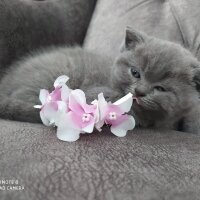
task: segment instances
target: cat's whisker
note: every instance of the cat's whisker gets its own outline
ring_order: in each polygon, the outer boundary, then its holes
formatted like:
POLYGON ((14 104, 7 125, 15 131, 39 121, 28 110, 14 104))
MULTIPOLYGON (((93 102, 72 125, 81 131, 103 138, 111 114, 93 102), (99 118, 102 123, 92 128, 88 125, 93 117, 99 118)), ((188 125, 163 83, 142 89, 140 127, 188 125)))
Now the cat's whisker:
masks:
POLYGON ((154 109, 155 110, 159 109, 160 106, 155 102, 149 99, 150 98, 142 97, 144 98, 140 98, 140 100, 142 104, 142 106, 143 106, 151 110, 154 109))

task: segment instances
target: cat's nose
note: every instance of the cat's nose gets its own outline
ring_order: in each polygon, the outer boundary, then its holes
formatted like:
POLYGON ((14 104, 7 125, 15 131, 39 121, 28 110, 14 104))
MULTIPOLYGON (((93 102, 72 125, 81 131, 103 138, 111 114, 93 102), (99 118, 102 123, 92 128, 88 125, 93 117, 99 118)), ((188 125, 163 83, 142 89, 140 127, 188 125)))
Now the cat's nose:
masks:
POLYGON ((135 93, 136 97, 142 97, 146 96, 146 94, 145 90, 144 90, 140 88, 135 88, 135 93))

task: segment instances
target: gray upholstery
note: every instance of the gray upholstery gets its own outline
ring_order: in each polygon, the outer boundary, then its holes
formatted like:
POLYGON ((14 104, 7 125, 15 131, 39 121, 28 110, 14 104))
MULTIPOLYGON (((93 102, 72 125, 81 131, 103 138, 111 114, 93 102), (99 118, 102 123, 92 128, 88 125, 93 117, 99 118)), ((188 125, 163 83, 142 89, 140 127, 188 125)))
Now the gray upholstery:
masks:
POLYGON ((82 44, 95 4, 96 0, 43 0, 1 0, 0 3, 0 70, 6 67, 14 61, 32 50, 35 50, 39 48, 54 45, 75 44, 73 43, 82 44))
POLYGON ((200 0, 125 0, 121 1, 111 0, 99 0, 97 6, 85 40, 85 48, 101 52, 115 56, 118 52, 124 37, 125 28, 127 25, 131 26, 148 34, 161 38, 177 42, 190 49, 195 53, 199 54, 200 59, 199 47, 200 35, 200 24, 199 26, 200 18, 200 0))
POLYGON ((129 133, 125 138, 118 138, 107 131, 82 136, 79 141, 72 143, 67 143, 57 140, 54 130, 49 129, 41 125, 36 125, 25 123, 1 121, 0 143, 1 161, 0 168, 1 178, 13 178, 18 179, 20 185, 25 186, 24 190, 20 192, 0 191, 1 200, 28 200, 35 200, 39 199, 51 200, 55 199, 62 200, 81 200, 85 199, 92 200, 127 200, 131 199, 142 200, 159 200, 163 199, 168 200, 190 200, 199 199, 200 183, 200 159, 199 155, 200 149, 200 136, 177 132, 142 130, 136 130, 129 133))
MULTIPOLYGON (((130 200, 134 199, 139 200, 198 200, 200 195, 200 136, 186 133, 162 130, 135 130, 131 132, 125 138, 118 138, 114 136, 107 130, 89 135, 84 135, 76 143, 67 143, 57 140, 55 130, 47 128, 41 125, 0 120, 0 179, 18 179, 19 185, 26 186, 23 191, 0 191, 0 200, 19 200, 51 200, 55 199, 62 200, 130 200)), ((150 34, 177 42, 192 50, 195 54, 199 55, 200 0, 195 0, 99 0, 85 40, 85 48, 109 55, 114 56, 118 53, 119 47, 123 37, 126 25, 131 25, 150 34)), ((62 16, 69 14, 62 13, 62 6, 58 3, 67 1, 29 1, 15 1, 18 7, 21 3, 33 2, 30 4, 44 3, 46 12, 48 11, 48 5, 53 5, 60 10, 62 16)), ((74 29, 65 37, 57 43, 64 42, 79 43, 83 40, 84 31, 78 36, 74 35, 76 29, 74 29)), ((15 37, 8 36, 7 40, 0 40, 0 59, 11 52, 6 45, 2 47, 2 43, 10 39, 11 45, 15 44, 15 37)), ((0 31, 5 31, 14 27, 15 23, 24 23, 19 21, 13 22, 0 24, 0 31)), ((79 18, 81 26, 89 19, 84 14, 79 18)), ((56 21, 53 26, 60 28, 57 16, 51 17, 56 21)), ((70 15, 63 21, 67 23, 74 18, 70 15)), ((33 7, 28 6, 23 10, 30 13, 33 7)), ((42 20, 38 20, 42 30, 48 30, 42 24, 42 20)), ((87 1, 81 5, 86 7, 85 13, 87 13, 87 1)), ((77 2, 83 2, 78 0, 72 0, 70 5, 77 2)), ((13 50, 14 56, 18 54, 17 48, 13 50)), ((42 8, 38 6, 34 10, 38 12, 42 8)), ((0 5, 5 4, 8 0, 2 0, 0 5)), ((0 6, 0 15, 4 13, 0 6)), ((91 7, 95 1, 90 0, 91 7)), ((40 44, 40 40, 36 40, 36 44, 40 44)), ((51 38, 45 38, 47 43, 51 38)), ((76 11, 76 6, 71 9, 76 11)), ((19 46, 26 44, 22 42, 19 46)), ((28 27, 25 31, 29 31, 28 27)))

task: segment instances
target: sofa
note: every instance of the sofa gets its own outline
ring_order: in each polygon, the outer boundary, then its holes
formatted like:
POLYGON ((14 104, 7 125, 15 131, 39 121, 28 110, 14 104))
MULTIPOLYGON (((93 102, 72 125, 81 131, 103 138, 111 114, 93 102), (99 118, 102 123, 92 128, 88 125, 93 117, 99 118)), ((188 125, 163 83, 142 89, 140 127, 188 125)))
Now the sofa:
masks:
MULTIPOLYGON (((200 200, 200 135, 185 133, 176 131, 144 129, 136 129, 129 131, 126 137, 120 138, 113 136, 106 127, 101 133, 96 132, 82 136, 79 140, 73 143, 63 142, 57 139, 55 129, 46 127, 41 124, 34 124, 0 119, 0 200, 54 200, 133 200, 200 200)), ((179 43, 189 50, 200 59, 200 0, 194 0, 77 0, 0 0, 0 77, 8 69, 11 64, 30 52, 47 46, 68 45, 80 45, 89 50, 114 57, 118 54, 120 46, 123 40, 125 28, 128 25, 154 36, 179 43)))

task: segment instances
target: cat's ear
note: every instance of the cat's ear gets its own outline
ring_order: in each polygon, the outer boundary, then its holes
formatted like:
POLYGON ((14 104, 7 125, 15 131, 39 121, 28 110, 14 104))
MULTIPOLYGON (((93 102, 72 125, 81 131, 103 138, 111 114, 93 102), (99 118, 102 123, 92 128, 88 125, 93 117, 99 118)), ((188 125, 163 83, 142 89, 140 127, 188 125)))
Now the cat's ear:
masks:
POLYGON ((128 50, 134 50, 137 45, 141 43, 143 43, 147 40, 147 36, 143 33, 133 29, 131 27, 127 26, 126 29, 126 31, 124 43, 122 49, 121 47, 121 51, 128 50))

